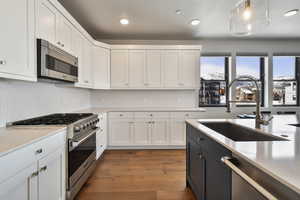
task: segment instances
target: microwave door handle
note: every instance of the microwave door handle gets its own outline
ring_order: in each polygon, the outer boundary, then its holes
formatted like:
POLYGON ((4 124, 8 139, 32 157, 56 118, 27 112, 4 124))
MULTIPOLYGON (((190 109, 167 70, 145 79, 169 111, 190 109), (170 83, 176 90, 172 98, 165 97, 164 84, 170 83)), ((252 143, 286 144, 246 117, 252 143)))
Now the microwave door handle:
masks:
POLYGON ((229 157, 223 157, 222 156, 221 161, 226 165, 234 172, 243 179, 254 188, 263 195, 266 199, 271 200, 277 200, 279 199, 274 196, 268 191, 264 188, 258 183, 241 170, 233 163, 229 160, 233 159, 229 157))
POLYGON ((86 140, 92 135, 101 129, 99 128, 94 129, 93 131, 83 138, 79 140, 72 140, 72 147, 74 148, 81 144, 82 143, 86 140))

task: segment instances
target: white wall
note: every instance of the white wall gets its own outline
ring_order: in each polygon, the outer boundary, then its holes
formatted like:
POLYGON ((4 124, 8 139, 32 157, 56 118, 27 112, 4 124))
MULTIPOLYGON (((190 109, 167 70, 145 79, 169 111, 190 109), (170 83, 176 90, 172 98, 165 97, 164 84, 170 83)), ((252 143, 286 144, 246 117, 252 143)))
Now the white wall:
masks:
POLYGON ((35 83, 2 79, 0 79, 0 125, 3 126, 7 122, 9 122, 42 115, 49 114, 57 112, 69 112, 87 108, 90 107, 90 91, 86 89, 71 88, 67 87, 58 86, 52 83, 35 83))

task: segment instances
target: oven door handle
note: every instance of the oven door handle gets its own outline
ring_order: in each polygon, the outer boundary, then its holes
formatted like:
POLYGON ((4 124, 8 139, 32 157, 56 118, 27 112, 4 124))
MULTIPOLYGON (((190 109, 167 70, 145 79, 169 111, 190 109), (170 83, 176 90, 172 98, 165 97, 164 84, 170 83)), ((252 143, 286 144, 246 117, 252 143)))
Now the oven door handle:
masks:
POLYGON ((221 161, 226 165, 234 172, 238 175, 254 188, 263 195, 266 199, 271 200, 277 200, 279 199, 274 196, 268 191, 264 188, 258 183, 250 177, 240 169, 233 163, 231 162, 232 158, 226 156, 221 158, 221 161))
POLYGON ((81 144, 82 143, 86 140, 91 136, 96 133, 96 132, 100 130, 100 128, 98 127, 95 129, 90 133, 86 136, 79 140, 74 140, 70 141, 72 142, 72 147, 74 148, 81 144))

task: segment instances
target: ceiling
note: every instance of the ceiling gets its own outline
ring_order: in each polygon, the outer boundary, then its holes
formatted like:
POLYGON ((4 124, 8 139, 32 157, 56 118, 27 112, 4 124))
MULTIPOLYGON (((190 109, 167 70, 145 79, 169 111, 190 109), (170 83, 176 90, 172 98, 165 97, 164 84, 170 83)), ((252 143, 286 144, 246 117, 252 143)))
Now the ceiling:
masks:
MULTIPOLYGON (((148 39, 181 40, 192 39, 215 38, 228 38, 233 37, 229 31, 229 16, 230 11, 239 0, 59 0, 63 5, 92 36, 97 39, 148 39), (197 26, 193 27, 188 23, 195 18, 200 19, 201 23, 197 26), (126 26, 121 25, 119 22, 121 18, 129 18, 130 24, 126 26), (174 12, 178 9, 181 9, 185 15, 178 15, 174 12)), ((254 33, 250 38, 300 38, 300 14, 288 18, 283 16, 284 12, 296 8, 300 8, 300 0, 270 0, 270 4, 271 24, 267 27, 254 33)))

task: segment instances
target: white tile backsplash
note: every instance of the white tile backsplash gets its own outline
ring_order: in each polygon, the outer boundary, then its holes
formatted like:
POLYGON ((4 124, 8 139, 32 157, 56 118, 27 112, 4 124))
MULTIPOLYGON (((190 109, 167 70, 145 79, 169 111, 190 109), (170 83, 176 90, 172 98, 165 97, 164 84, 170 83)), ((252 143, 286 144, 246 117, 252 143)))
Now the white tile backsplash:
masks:
POLYGON ((2 126, 6 124, 6 122, 14 121, 27 118, 58 112, 71 112, 77 110, 84 109, 90 107, 90 90, 71 87, 67 87, 59 85, 52 83, 44 83, 40 82, 36 83, 0 79, 0 125, 2 126))
POLYGON ((91 92, 91 103, 93 107, 186 107, 196 107, 196 98, 197 92, 192 90, 188 90, 182 91, 183 90, 153 91, 152 90, 146 91, 139 90, 113 91, 98 91, 96 90, 91 92))

